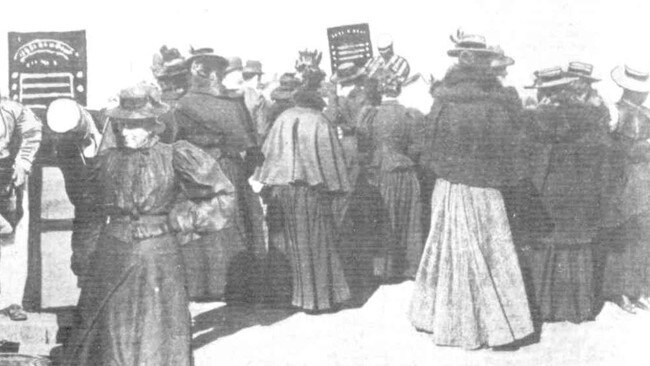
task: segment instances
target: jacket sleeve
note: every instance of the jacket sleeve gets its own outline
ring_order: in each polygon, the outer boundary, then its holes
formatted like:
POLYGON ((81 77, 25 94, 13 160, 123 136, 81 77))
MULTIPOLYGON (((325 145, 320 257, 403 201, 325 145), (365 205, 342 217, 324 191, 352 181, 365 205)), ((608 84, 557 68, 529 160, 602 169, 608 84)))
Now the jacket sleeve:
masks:
POLYGON ((214 232, 232 226, 235 207, 235 190, 233 185, 223 172, 218 162, 205 152, 185 141, 180 141, 174 144, 173 162, 174 168, 180 177, 181 186, 183 194, 181 199, 177 203, 170 213, 169 221, 174 231, 187 232, 214 232))
POLYGON ((39 149, 42 137, 42 123, 30 109, 15 102, 8 101, 3 104, 3 110, 9 114, 9 117, 14 119, 17 133, 19 134, 21 140, 18 152, 16 156, 14 166, 22 168, 27 171, 31 171, 32 164, 39 149))

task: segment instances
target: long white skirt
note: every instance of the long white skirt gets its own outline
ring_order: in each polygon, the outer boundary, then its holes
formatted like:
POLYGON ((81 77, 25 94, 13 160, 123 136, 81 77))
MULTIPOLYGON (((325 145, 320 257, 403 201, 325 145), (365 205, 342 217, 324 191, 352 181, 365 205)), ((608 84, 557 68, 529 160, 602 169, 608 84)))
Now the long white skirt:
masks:
POLYGON ((431 228, 415 281, 415 287, 409 315, 412 323, 417 329, 431 333, 435 344, 475 349, 484 346, 504 345, 525 337, 534 331, 522 276, 514 246, 502 197, 497 189, 469 187, 461 184, 454 184, 438 178, 432 196, 431 228))

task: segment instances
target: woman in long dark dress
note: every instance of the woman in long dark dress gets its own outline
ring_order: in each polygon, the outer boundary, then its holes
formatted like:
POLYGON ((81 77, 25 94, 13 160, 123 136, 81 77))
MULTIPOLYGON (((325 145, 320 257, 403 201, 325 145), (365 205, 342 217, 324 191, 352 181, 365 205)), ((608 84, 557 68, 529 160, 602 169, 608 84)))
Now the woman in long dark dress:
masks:
POLYGON ((512 137, 516 130, 518 110, 522 105, 514 89, 501 87, 495 72, 490 66, 499 53, 486 47, 481 36, 461 37, 449 55, 459 55, 459 64, 453 66, 434 92, 434 103, 428 117, 431 124, 431 138, 425 161, 434 170, 438 177, 432 196, 431 228, 416 278, 409 316, 416 329, 430 333, 436 344, 475 349, 483 346, 494 347, 507 345, 531 335, 534 330, 521 272, 513 242, 502 196, 498 188, 517 180, 515 162, 518 152, 518 142, 512 137))
POLYGON ((637 67, 625 65, 615 68, 612 72, 612 78, 623 90, 623 95, 616 105, 618 115, 617 122, 613 136, 616 142, 618 155, 617 160, 619 168, 616 193, 613 198, 608 223, 612 227, 603 243, 606 256, 604 267, 602 295, 604 299, 615 301, 624 310, 631 313, 650 309, 650 147, 650 109, 645 105, 650 93, 650 73, 637 67))
POLYGON ((350 299, 350 292, 336 248, 337 235, 332 212, 332 200, 338 194, 343 194, 351 189, 346 172, 344 156, 334 130, 321 112, 325 104, 315 89, 302 88, 293 95, 296 106, 282 113, 274 123, 263 146, 265 161, 256 173, 255 180, 263 184, 269 209, 277 217, 271 223, 270 231, 281 230, 283 238, 270 244, 286 256, 291 268, 292 305, 308 311, 319 311, 328 310, 350 299))
POLYGON ((92 195, 95 199, 94 219, 87 222, 102 230, 86 271, 87 285, 83 287, 78 304, 80 320, 64 350, 62 365, 140 365, 191 365, 190 335, 190 318, 181 253, 174 232, 196 230, 207 227, 217 229, 229 226, 233 209, 233 186, 221 171, 217 162, 201 150, 186 142, 179 142, 172 145, 160 143, 157 135, 165 126, 156 119, 165 108, 140 87, 122 91, 119 107, 108 111, 120 134, 118 145, 103 152, 98 158, 92 195), (192 201, 181 199, 180 192, 192 201))
POLYGON ((400 85, 387 86, 383 83, 370 80, 365 90, 369 95, 367 99, 376 101, 375 105, 364 108, 360 116, 359 131, 363 141, 369 146, 370 156, 367 169, 372 177, 370 184, 376 186, 380 193, 388 218, 389 234, 384 243, 375 243, 379 248, 375 256, 375 274, 384 280, 392 281, 413 278, 418 268, 424 244, 421 223, 420 187, 416 168, 418 155, 413 147, 418 145, 416 137, 419 116, 400 104, 396 99, 399 94, 400 85))
POLYGON ((594 295, 593 251, 594 241, 601 226, 601 204, 606 185, 609 150, 611 145, 608 136, 609 111, 593 92, 586 94, 576 89, 575 84, 579 79, 566 76, 559 67, 538 72, 538 82, 540 105, 531 113, 533 120, 529 130, 532 140, 546 147, 545 164, 537 166, 542 202, 550 215, 553 230, 547 235, 534 241, 530 254, 531 272, 537 307, 542 321, 564 321, 579 322, 593 319, 595 303, 594 295))

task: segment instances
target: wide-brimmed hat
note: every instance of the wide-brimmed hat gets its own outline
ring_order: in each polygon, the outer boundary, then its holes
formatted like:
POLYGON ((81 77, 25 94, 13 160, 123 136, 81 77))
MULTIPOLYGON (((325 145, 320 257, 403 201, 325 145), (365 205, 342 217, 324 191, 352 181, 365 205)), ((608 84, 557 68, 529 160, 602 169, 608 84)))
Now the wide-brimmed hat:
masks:
POLYGON ((565 73, 560 66, 550 68, 542 69, 534 72, 536 79, 533 85, 523 87, 529 89, 540 89, 565 85, 569 84, 579 79, 578 77, 570 76, 565 73))
POLYGON ((622 88, 633 91, 645 93, 646 92, 650 92, 650 73, 642 68, 637 66, 632 66, 628 64, 624 64, 626 65, 618 66, 612 70, 611 75, 614 82, 622 88))
POLYGON ((247 60, 245 65, 242 70, 243 74, 251 74, 262 75, 263 73, 262 68, 262 64, 260 61, 252 60, 247 60))
POLYGON ((235 71, 242 71, 243 69, 243 63, 241 58, 239 57, 231 57, 228 61, 228 65, 226 70, 226 74, 235 71))
POLYGON ((167 48, 167 46, 162 46, 158 54, 154 55, 153 63, 151 68, 154 75, 157 79, 168 78, 183 74, 188 73, 189 69, 185 59, 176 48, 167 48))
MULTIPOLYGON (((143 85, 139 85, 134 87, 123 89, 119 95, 119 106, 111 109, 107 110, 106 115, 110 118, 125 120, 140 120, 155 119, 169 110, 168 106, 160 101, 159 97, 152 87, 147 87, 143 85)), ((157 122, 162 125, 165 126, 161 122, 157 122)))
POLYGON ((186 62, 190 65, 194 62, 209 62, 214 65, 219 69, 226 70, 229 64, 227 59, 219 55, 215 54, 213 48, 202 48, 194 49, 192 46, 190 49, 190 55, 186 62))
POLYGON ((359 78, 365 74, 364 68, 358 67, 355 63, 351 62, 344 62, 338 66, 334 75, 330 79, 331 82, 336 83, 345 83, 353 81, 359 78))
POLYGON ((450 35, 451 41, 455 44, 455 48, 447 52, 449 56, 456 57, 465 51, 469 51, 477 53, 482 53, 490 55, 498 55, 499 51, 492 47, 488 47, 484 36, 476 34, 465 34, 460 28, 455 35, 450 35))
POLYGON ((270 96, 272 100, 291 100, 292 94, 301 84, 301 80, 296 77, 294 73, 286 73, 281 76, 279 81, 280 85, 271 92, 270 96))
POLYGON ((575 76, 590 82, 597 82, 601 79, 592 76, 593 70, 593 65, 588 63, 573 61, 575 62, 570 62, 567 69, 566 74, 571 76, 575 76))

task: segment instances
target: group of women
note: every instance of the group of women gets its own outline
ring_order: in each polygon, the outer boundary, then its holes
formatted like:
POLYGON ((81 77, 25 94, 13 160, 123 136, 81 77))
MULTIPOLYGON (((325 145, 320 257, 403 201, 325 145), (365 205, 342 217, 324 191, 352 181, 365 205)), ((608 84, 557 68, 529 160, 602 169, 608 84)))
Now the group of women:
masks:
POLYGON ((311 313, 334 310, 374 284, 414 279, 415 285, 408 315, 415 328, 430 334, 436 344, 475 348, 515 349, 535 336, 537 321, 585 321, 593 318, 602 299, 613 299, 629 313, 645 308, 650 291, 650 246, 647 242, 649 198, 644 185, 650 177, 650 112, 642 106, 650 86, 649 74, 629 66, 614 69, 613 78, 626 92, 611 112, 591 85, 596 82, 589 64, 571 63, 568 69, 555 68, 536 71, 537 100, 523 104, 514 88, 501 84, 507 67, 515 63, 498 48, 488 46, 482 36, 458 33, 448 54, 457 60, 441 81, 431 83, 432 106, 428 116, 399 102, 402 86, 385 70, 369 76, 356 64, 341 64, 331 80, 336 87, 324 88, 324 74, 313 61, 300 65, 298 77, 284 75, 269 114, 273 117, 263 135, 257 135, 244 100, 222 86, 230 64, 209 49, 193 50, 191 58, 177 64, 172 57, 159 80, 173 108, 164 105, 152 89, 141 86, 121 92, 119 106, 106 112, 110 122, 105 139, 87 180, 90 218, 80 224, 101 229, 92 251, 87 250, 76 266, 85 279, 79 303, 80 320, 65 348, 63 365, 186 365, 191 364, 189 298, 219 298, 231 288, 247 290, 237 300, 284 301, 311 313), (266 211, 266 235, 259 234, 261 212, 266 211), (247 178, 264 187, 255 195, 247 178), (173 82, 190 80, 186 89, 173 82), (289 295, 273 297, 283 288, 289 295))

